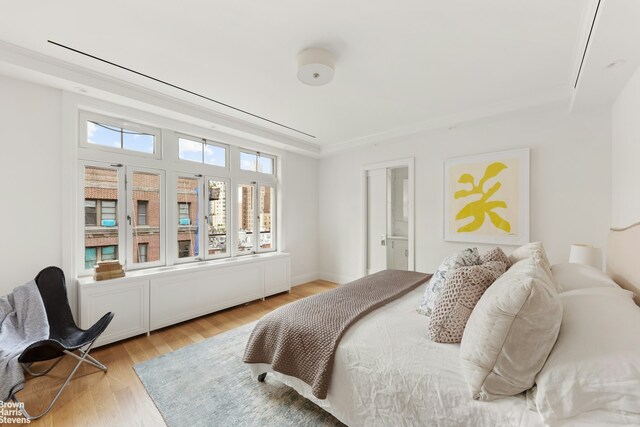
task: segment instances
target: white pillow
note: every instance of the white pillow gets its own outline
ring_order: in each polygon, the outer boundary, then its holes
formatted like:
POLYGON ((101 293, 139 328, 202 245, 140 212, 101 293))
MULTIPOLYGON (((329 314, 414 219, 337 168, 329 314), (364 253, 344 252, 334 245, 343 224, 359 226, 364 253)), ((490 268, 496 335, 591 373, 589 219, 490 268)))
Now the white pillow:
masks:
POLYGON ((578 289, 599 287, 618 288, 620 287, 604 272, 593 267, 587 265, 575 263, 562 263, 553 265, 551 269, 554 278, 561 292, 569 291, 578 289))
POLYGON ((530 242, 514 250, 509 256, 509 260, 514 264, 524 259, 532 258, 537 260, 551 278, 551 283, 556 291, 560 293, 560 289, 553 278, 551 270, 551 266, 542 242, 530 242))
POLYGON ((558 339, 543 368, 536 379, 537 387, 534 397, 530 392, 528 399, 534 399, 538 411, 545 421, 565 419, 587 411, 606 410, 637 418, 635 425, 640 425, 640 308, 634 304, 631 292, 619 288, 597 287, 564 292, 560 297, 565 311, 558 339))
POLYGON ((480 257, 477 248, 469 248, 446 257, 431 278, 428 284, 419 306, 417 312, 430 317, 435 305, 435 303, 443 288, 448 275, 454 270, 460 267, 478 265, 480 262, 480 257))
POLYGON ((532 387, 536 376, 541 369, 556 340, 562 317, 562 307, 549 276, 538 259, 528 258, 516 263, 493 283, 485 292, 471 314, 463 334, 460 349, 462 370, 471 391, 472 397, 477 400, 489 400, 518 394, 532 387))

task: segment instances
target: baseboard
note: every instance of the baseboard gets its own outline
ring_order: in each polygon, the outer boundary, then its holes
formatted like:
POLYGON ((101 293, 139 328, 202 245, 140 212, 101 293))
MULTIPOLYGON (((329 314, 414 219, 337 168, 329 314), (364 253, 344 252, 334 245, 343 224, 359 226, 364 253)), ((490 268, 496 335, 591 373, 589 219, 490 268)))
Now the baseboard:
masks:
POLYGON ((323 272, 319 274, 319 279, 324 280, 339 284, 344 284, 352 281, 357 279, 359 277, 352 277, 344 275, 337 274, 331 273, 323 272))
POLYGON ((317 280, 319 276, 317 272, 312 272, 310 273, 304 274, 292 277, 291 282, 292 287, 296 286, 317 280))

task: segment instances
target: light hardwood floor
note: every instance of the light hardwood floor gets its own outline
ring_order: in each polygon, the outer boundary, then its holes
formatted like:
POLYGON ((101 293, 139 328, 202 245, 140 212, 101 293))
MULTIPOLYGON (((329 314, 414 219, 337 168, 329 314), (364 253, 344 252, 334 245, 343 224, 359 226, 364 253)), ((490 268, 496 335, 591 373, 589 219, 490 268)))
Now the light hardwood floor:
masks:
MULTIPOLYGON (((319 280, 292 288, 291 293, 284 293, 218 312, 152 332, 150 336, 140 336, 95 349, 90 353, 108 367, 109 371, 105 374, 85 364, 79 370, 66 388, 51 412, 42 418, 29 424, 33 426, 165 426, 163 419, 132 368, 136 364, 200 341, 258 319, 278 307, 293 301, 334 288, 335 284, 319 280)), ((47 405, 74 364, 71 358, 67 357, 45 377, 28 379, 24 390, 17 395, 24 402, 29 413, 39 413, 47 405)))

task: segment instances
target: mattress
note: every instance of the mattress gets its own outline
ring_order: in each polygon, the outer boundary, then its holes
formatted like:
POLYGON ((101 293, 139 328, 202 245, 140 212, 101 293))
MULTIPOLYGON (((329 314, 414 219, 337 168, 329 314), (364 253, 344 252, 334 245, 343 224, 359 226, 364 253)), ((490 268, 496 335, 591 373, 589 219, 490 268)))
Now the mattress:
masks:
POLYGON ((323 400, 315 399, 309 386, 296 378, 271 371, 267 365, 250 365, 253 373, 268 372, 272 375, 324 409, 349 426, 466 426, 544 426, 537 412, 527 409, 525 396, 521 395, 489 402, 479 402, 472 400, 460 368, 459 357, 459 344, 436 344, 427 338, 426 327, 429 320, 415 311, 427 284, 425 284, 362 318, 347 331, 338 346, 335 357, 335 363, 327 398, 323 400))

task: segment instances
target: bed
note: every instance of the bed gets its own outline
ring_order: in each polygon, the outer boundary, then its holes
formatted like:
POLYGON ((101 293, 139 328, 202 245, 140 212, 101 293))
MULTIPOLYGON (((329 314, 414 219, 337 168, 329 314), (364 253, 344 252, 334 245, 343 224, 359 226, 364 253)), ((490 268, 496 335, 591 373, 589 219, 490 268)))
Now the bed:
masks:
MULTIPOLYGON (((523 393, 489 402, 475 401, 470 398, 469 388, 461 372, 459 344, 441 344, 430 341, 425 332, 425 317, 416 314, 416 303, 424 292, 426 283, 418 287, 366 315, 348 328, 337 346, 330 384, 325 400, 316 398, 311 387, 300 379, 274 371, 270 364, 256 363, 248 365, 255 378, 268 373, 350 426, 401 426, 420 425, 459 426, 472 424, 476 426, 533 426, 554 425, 563 426, 640 425, 640 414, 596 409, 567 418, 543 422, 541 416, 535 410, 535 400, 523 393)), ((607 249, 608 259, 606 272, 623 287, 639 295, 640 272, 633 255, 640 245, 640 224, 624 229, 612 229, 607 249)), ((570 298, 579 298, 581 290, 577 290, 570 298)), ((596 302, 607 296, 591 296, 596 302)))

